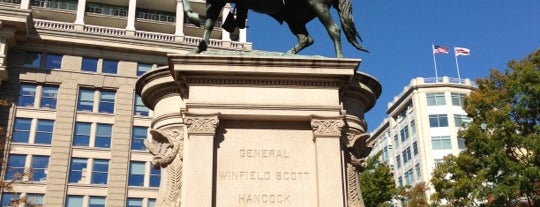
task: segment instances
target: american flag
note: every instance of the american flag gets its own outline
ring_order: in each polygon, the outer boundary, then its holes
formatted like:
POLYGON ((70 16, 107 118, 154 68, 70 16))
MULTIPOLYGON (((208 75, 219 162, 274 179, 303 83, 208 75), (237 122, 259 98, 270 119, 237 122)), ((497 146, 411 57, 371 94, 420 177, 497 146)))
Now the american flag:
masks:
POLYGON ((470 54, 470 49, 461 47, 456 47, 454 48, 455 56, 457 56, 461 55, 465 56, 469 56, 470 54))
POLYGON ((433 53, 436 54, 448 54, 449 52, 448 47, 439 45, 434 45, 433 48, 433 53))

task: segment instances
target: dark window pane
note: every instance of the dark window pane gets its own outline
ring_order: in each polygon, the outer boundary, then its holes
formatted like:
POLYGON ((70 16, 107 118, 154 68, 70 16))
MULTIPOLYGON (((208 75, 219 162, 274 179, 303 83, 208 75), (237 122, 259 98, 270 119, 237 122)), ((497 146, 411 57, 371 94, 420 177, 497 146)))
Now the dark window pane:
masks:
POLYGON ((146 148, 144 145, 144 140, 146 139, 147 135, 147 128, 145 127, 133 127, 132 138, 132 144, 131 149, 134 150, 146 150, 146 148))
POLYGON ((54 125, 54 121, 50 120, 38 120, 37 125, 38 125, 37 128, 36 135, 34 143, 39 144, 51 144, 52 136, 54 125))
POLYGON ((97 127, 97 129, 95 141, 95 147, 110 148, 111 137, 112 131, 112 125, 108 124, 98 124, 97 127))
POLYGON ((151 70, 152 66, 151 64, 138 63, 137 74, 137 76, 140 76, 146 72, 151 70))
POLYGON ((101 197, 91 196, 89 202, 89 207, 105 207, 105 199, 106 201, 105 197, 101 197))
POLYGON ((16 118, 14 126, 14 130, 12 140, 12 142, 23 143, 28 143, 29 141, 30 131, 32 119, 26 118, 16 118))
POLYGON ((135 102, 135 106, 134 115, 143 116, 148 116, 149 114, 149 109, 143 104, 142 99, 139 95, 136 95, 135 102))
POLYGON ((58 87, 56 86, 43 86, 42 94, 41 97, 40 108, 46 108, 55 109, 56 107, 57 101, 58 87))
POLYGON ((21 84, 20 89, 18 102, 18 106, 27 107, 32 107, 34 106, 36 91, 36 86, 34 85, 25 84, 21 84))
POLYGON ((103 91, 101 92, 99 108, 99 113, 114 113, 115 91, 103 91))
POLYGON ((45 181, 46 179, 46 173, 48 166, 49 161, 49 157, 47 156, 40 156, 34 155, 32 158, 32 176, 31 180, 34 181, 45 181))
POLYGON ((70 169, 69 179, 69 183, 77 183, 81 181, 83 169, 85 171, 87 168, 87 161, 86 159, 78 158, 73 158, 71 162, 70 169))
POLYGON ((127 201, 126 207, 142 207, 143 199, 141 198, 128 198, 127 201))
POLYGON ((160 170, 153 167, 151 167, 150 170, 150 187, 159 187, 160 183, 160 170))
POLYGON ((9 157, 7 166, 7 170, 5 178, 6 180, 10 180, 18 178, 24 174, 25 170, 26 155, 22 155, 12 154, 9 157))
POLYGON ((117 74, 118 61, 114 60, 103 60, 103 62, 102 73, 117 74))
POLYGON ((85 89, 80 89, 79 93, 77 110, 80 111, 93 111, 94 96, 94 92, 93 90, 85 89))
POLYGON ((60 69, 61 67, 62 59, 62 55, 50 54, 49 53, 46 57, 45 68, 52 69, 60 69))
POLYGON ((12 204, 11 202, 19 199, 18 195, 14 193, 3 193, 2 196, 2 201, 1 205, 4 206, 14 206, 17 204, 12 204))
POLYGON ((73 146, 89 146, 90 134, 91 123, 87 123, 77 122, 75 125, 75 134, 73 140, 73 146))
POLYGON ((94 162, 92 174, 91 183, 94 184, 107 184, 108 178, 109 161, 107 160, 95 159, 94 162))
POLYGON ((151 207, 155 207, 156 201, 156 199, 150 199, 149 197, 148 201, 148 205, 146 206, 151 207))
POLYGON ((82 61, 82 65, 81 70, 84 71, 95 72, 97 71, 97 67, 98 59, 92 58, 88 58, 84 57, 82 61))
POLYGON ((145 162, 139 162, 133 161, 130 163, 129 176, 128 185, 131 186, 143 186, 144 184, 145 164, 145 162))
POLYGON ((24 61, 24 65, 27 66, 38 67, 40 66, 41 58, 41 53, 31 52, 26 52, 25 58, 24 61))

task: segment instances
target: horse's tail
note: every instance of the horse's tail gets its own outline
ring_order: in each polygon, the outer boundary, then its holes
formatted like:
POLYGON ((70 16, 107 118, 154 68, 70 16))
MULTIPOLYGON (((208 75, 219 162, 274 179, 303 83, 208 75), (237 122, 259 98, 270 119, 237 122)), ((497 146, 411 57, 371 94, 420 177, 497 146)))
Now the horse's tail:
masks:
POLYGON ((361 46, 359 42, 357 41, 357 37, 362 43, 362 39, 359 34, 355 26, 352 13, 352 9, 351 0, 335 0, 334 2, 334 6, 337 10, 340 18, 341 26, 345 34, 347 39, 353 46, 359 50, 363 51, 368 52, 368 50, 361 46))

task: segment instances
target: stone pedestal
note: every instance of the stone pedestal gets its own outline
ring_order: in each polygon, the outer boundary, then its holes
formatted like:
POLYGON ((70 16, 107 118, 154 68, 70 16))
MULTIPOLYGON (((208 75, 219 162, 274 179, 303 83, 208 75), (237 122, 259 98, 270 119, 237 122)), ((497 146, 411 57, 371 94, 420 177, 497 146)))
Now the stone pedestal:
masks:
POLYGON ((366 145, 366 125, 363 119, 364 113, 373 107, 381 91, 381 87, 375 79, 366 74, 356 72, 361 60, 345 59, 266 56, 169 55, 169 66, 151 71, 142 76, 137 83, 137 93, 141 94, 144 104, 155 111, 150 138, 146 144, 154 156, 154 166, 163 168, 158 206, 207 207, 304 206, 330 207, 343 206, 363 206, 357 175, 362 169, 364 158, 369 153, 370 147, 366 145))

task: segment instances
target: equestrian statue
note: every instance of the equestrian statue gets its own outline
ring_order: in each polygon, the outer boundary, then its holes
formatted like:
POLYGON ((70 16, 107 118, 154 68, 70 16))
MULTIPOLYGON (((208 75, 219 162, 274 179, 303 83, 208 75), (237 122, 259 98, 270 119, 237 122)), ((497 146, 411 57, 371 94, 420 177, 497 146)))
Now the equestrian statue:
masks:
MULTIPOLYGON (((295 54, 314 43, 314 41, 308 32, 305 25, 316 17, 319 19, 326 29, 334 45, 336 57, 341 58, 343 57, 340 34, 341 30, 331 17, 329 10, 331 6, 337 9, 341 23, 342 28, 348 41, 356 48, 361 51, 368 52, 366 48, 362 47, 358 41, 363 42, 353 22, 351 0, 206 0, 206 20, 204 23, 204 32, 200 43, 194 52, 199 53, 207 50, 210 36, 215 23, 220 14, 223 7, 228 3, 235 3, 238 9, 237 14, 237 18, 235 26, 242 28, 245 24, 245 19, 242 23, 243 18, 247 17, 247 9, 260 13, 266 14, 274 18, 281 23, 286 22, 292 33, 296 36, 298 40, 297 44, 288 51, 287 54, 295 54)), ((192 11, 189 5, 189 0, 183 0, 185 14, 190 22, 196 25, 200 25, 200 21, 198 15, 192 11)))

